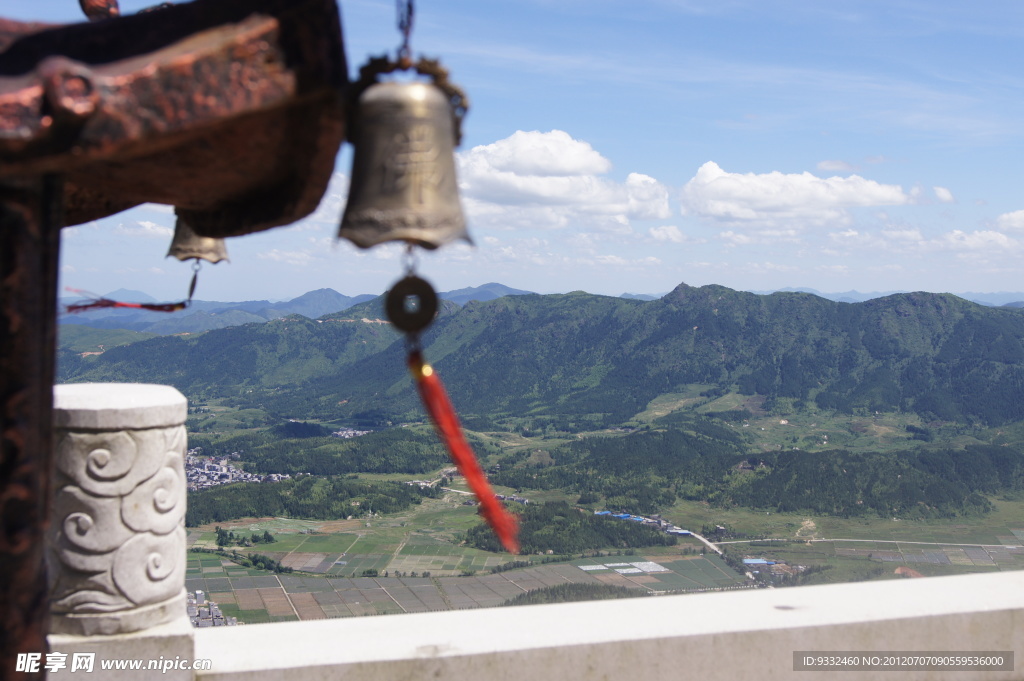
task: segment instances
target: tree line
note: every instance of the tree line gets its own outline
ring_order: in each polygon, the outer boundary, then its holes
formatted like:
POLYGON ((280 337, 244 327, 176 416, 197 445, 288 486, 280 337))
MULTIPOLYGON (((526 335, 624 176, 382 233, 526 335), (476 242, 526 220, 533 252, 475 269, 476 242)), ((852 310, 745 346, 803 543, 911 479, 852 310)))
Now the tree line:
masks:
POLYGON ((681 498, 708 502, 720 506, 738 506, 777 511, 804 511, 847 517, 863 515, 912 518, 945 518, 973 516, 988 512, 991 506, 985 495, 1024 490, 1024 453, 1011 447, 976 445, 960 449, 919 448, 893 452, 851 452, 839 449, 823 452, 786 451, 758 454, 756 468, 742 465, 750 459, 734 442, 718 440, 705 431, 640 431, 621 437, 590 437, 553 450, 553 466, 532 467, 519 455, 507 457, 493 477, 496 483, 516 488, 559 489, 580 494, 581 503, 600 504, 611 510, 651 514, 681 498))
POLYGON ((241 483, 217 486, 189 494, 185 523, 189 527, 247 517, 264 517, 268 516, 330 520, 365 516, 371 513, 395 513, 422 502, 423 498, 438 496, 438 491, 430 487, 424 488, 394 482, 361 480, 350 477, 304 477, 273 483, 241 483))
MULTIPOLYGON (((544 502, 515 509, 519 516, 521 552, 525 554, 536 553, 579 554, 589 549, 606 548, 633 548, 651 546, 667 546, 676 544, 676 537, 640 523, 600 516, 574 508, 565 502, 544 502)), ((467 545, 496 553, 504 550, 488 526, 482 523, 469 529, 466 535, 467 545)))

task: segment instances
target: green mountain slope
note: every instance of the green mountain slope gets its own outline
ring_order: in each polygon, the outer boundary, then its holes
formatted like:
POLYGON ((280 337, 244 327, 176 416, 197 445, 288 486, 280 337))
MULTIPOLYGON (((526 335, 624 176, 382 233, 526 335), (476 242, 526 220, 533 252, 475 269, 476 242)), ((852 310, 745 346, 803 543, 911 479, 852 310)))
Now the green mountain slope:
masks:
POLYGON ((63 380, 152 382, 173 385, 194 400, 228 396, 242 400, 253 390, 258 394, 294 388, 314 376, 329 374, 337 377, 344 368, 385 348, 395 341, 396 335, 387 325, 327 320, 316 321, 295 315, 268 322, 220 329, 193 336, 166 336, 112 349, 95 358, 58 357, 63 380))
POLYGON ((86 326, 70 324, 61 324, 58 329, 58 348, 76 352, 101 352, 112 347, 129 344, 152 338, 153 334, 143 332, 120 329, 99 329, 86 326))
MULTIPOLYGON (((784 398, 842 412, 883 410, 916 412, 927 418, 999 424, 1024 419, 1024 314, 1017 309, 984 307, 947 294, 909 293, 854 304, 833 302, 807 293, 749 294, 717 286, 691 287, 683 284, 659 300, 644 301, 585 294, 508 296, 459 308, 450 302, 423 339, 427 357, 434 363, 466 420, 535 415, 563 421, 586 420, 607 425, 627 421, 656 397, 695 384, 716 385, 721 390, 784 398)), ((291 316, 267 324, 217 330, 192 338, 165 338, 139 343, 61 365, 62 380, 146 380, 172 383, 190 395, 234 396, 241 406, 258 406, 280 415, 328 420, 358 417, 391 420, 420 413, 404 367, 405 342, 380 320, 379 299, 315 321, 291 316)))

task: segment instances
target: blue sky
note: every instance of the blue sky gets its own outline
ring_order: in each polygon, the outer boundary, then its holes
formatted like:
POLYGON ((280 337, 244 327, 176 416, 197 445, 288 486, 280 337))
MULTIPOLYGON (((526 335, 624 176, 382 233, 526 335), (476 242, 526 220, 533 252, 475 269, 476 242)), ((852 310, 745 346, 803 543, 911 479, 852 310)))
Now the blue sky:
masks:
MULTIPOLYGON (((441 291, 495 281, 538 292, 663 293, 682 282, 754 290, 807 286, 823 291, 918 290, 964 292, 1024 291, 1024 4, 1014 1, 793 2, 782 0, 521 0, 512 3, 459 0, 419 0, 412 43, 414 52, 440 57, 472 101, 458 158, 463 201, 477 247, 453 246, 420 257, 420 269, 441 291)), ((346 195, 350 151, 340 154, 335 177, 319 211, 297 225, 227 242, 231 262, 203 268, 197 297, 217 300, 280 299, 325 286, 349 294, 382 292, 403 271, 397 247, 360 251, 333 238, 346 195)), ((63 231, 62 285, 103 293, 124 287, 167 299, 181 298, 190 277, 189 265, 164 259, 174 218, 169 209, 146 207, 63 231)), ((347 55, 352 73, 367 56, 396 49, 395 8, 391 0, 341 2, 347 55)), ((6 18, 78 21, 75 0, 38 0, 3 8, 6 18)), ((126 14, 154 3, 122 0, 126 14)))

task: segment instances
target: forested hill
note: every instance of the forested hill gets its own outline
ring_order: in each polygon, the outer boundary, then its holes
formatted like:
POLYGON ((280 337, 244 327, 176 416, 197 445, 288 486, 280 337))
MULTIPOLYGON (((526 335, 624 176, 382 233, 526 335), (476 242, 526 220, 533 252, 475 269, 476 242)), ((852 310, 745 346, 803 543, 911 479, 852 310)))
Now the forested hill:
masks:
MULTIPOLYGON (((946 294, 915 293, 894 295, 861 303, 838 303, 805 293, 749 294, 717 286, 691 287, 683 284, 659 300, 643 301, 576 293, 560 295, 523 295, 447 308, 424 339, 426 350, 467 419, 533 412, 568 419, 597 414, 604 423, 625 422, 660 394, 678 391, 687 384, 711 384, 721 390, 800 400, 841 411, 901 409, 944 420, 971 420, 994 424, 1024 419, 1024 310, 989 308, 946 294)), ((295 316, 267 325, 249 325, 192 336, 147 340, 88 358, 64 355, 61 364, 61 380, 148 380, 175 384, 189 396, 228 395, 281 416, 328 419, 351 417, 398 418, 418 411, 404 371, 404 343, 387 325, 358 321, 313 321, 295 316)))

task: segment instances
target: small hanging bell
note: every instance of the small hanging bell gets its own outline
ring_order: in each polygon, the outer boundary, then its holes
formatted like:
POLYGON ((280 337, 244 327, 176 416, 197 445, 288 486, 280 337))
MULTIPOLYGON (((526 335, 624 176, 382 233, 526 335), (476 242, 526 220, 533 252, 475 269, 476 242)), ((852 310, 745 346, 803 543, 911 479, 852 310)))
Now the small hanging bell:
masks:
POLYGON ((215 264, 228 258, 226 247, 224 239, 199 236, 187 222, 178 216, 176 223, 174 235, 167 257, 175 257, 181 261, 198 258, 215 264))
POLYGON ((348 200, 338 235, 365 249, 388 241, 404 241, 433 249, 457 239, 470 241, 459 199, 453 151, 459 140, 461 118, 467 107, 464 94, 447 81, 447 72, 434 61, 422 59, 414 67, 418 73, 432 76, 432 82, 376 82, 377 75, 403 68, 385 58, 377 58, 363 68, 361 79, 354 89, 357 97, 351 121, 352 129, 351 141, 355 147, 348 200))

